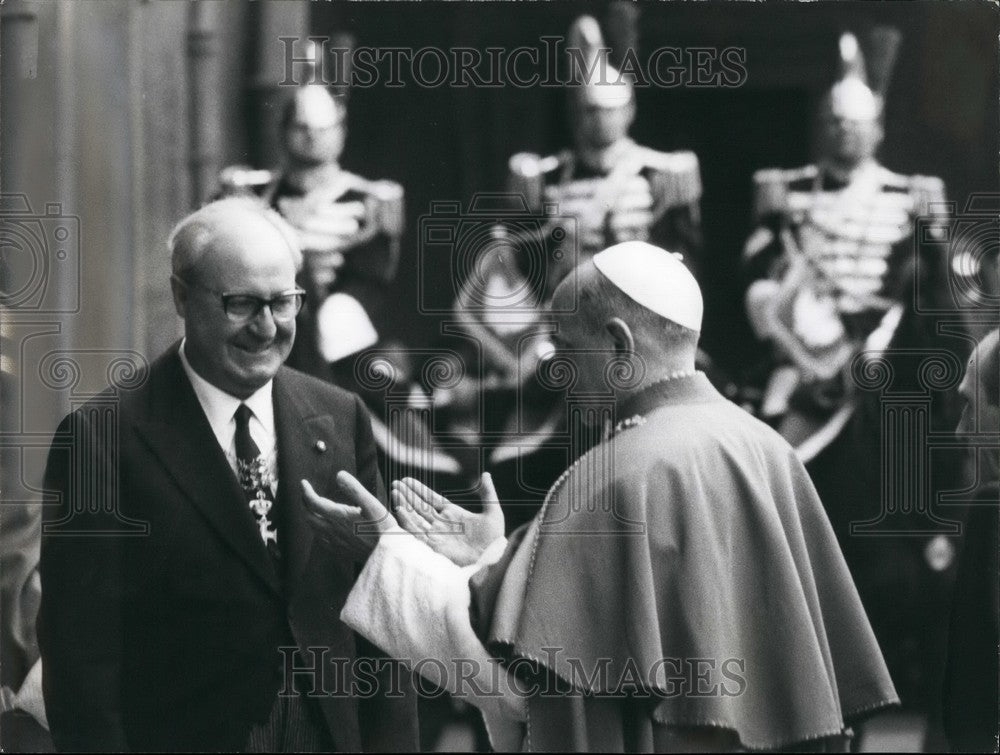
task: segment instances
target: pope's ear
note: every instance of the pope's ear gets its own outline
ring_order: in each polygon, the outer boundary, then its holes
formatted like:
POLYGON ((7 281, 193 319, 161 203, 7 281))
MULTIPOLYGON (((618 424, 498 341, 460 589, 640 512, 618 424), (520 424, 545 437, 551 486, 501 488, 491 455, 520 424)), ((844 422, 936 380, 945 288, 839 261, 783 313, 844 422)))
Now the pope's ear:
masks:
POLYGON ((613 342, 616 355, 629 356, 635 353, 635 341, 630 328, 621 318, 613 317, 606 323, 605 327, 613 342))
POLYGON ((177 314, 183 319, 185 318, 187 297, 187 287, 176 275, 172 275, 170 280, 173 299, 177 314))

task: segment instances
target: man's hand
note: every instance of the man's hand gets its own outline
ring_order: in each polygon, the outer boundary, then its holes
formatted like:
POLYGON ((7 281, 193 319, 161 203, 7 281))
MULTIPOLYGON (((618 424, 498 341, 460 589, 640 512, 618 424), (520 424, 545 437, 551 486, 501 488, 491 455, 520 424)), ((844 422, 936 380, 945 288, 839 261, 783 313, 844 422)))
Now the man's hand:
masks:
POLYGON ((398 528, 393 518, 379 500, 373 495, 355 478, 344 470, 337 474, 337 483, 347 503, 338 503, 318 495, 307 480, 302 480, 302 487, 307 508, 320 535, 335 547, 342 550, 363 561, 377 544, 382 533, 398 528))
POLYGON ((504 518, 491 477, 487 472, 481 476, 480 494, 483 505, 483 513, 476 514, 454 504, 421 483, 411 478, 393 482, 390 494, 396 516, 403 528, 459 566, 465 566, 476 562, 489 545, 504 534, 504 518))

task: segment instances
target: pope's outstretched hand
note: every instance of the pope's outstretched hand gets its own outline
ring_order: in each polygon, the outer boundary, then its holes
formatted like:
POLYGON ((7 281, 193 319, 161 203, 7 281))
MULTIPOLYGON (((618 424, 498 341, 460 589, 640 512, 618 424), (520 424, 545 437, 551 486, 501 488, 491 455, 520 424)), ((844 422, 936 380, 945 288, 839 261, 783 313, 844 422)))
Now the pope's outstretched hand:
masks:
POLYGON ((306 507, 320 535, 331 544, 361 560, 365 559, 375 546, 383 533, 394 530, 401 530, 385 506, 354 477, 345 470, 337 474, 337 482, 345 503, 336 502, 318 495, 307 480, 301 480, 306 507))
POLYGON ((480 480, 481 513, 473 513, 453 503, 413 478, 406 478, 393 482, 390 495, 396 517, 403 528, 433 549, 459 566, 465 566, 475 563, 490 544, 504 535, 504 517, 490 474, 484 473, 480 480))

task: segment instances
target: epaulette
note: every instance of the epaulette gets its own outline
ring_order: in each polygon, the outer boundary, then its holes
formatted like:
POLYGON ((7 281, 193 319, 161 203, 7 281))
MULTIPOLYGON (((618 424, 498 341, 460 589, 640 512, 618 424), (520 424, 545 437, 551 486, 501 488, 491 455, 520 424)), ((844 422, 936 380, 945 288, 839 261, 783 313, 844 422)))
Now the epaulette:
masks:
POLYGON ((341 170, 338 177, 345 182, 348 190, 358 192, 362 194, 380 196, 402 194, 404 188, 398 182, 386 179, 368 179, 356 174, 341 170))
POLYGON ((263 193, 267 186, 277 178, 279 172, 266 169, 254 169, 245 165, 231 165, 222 169, 219 174, 219 196, 259 195, 263 193))
POLYGON ((904 193, 910 193, 910 176, 908 176, 891 171, 883 166, 878 166, 878 175, 879 181, 883 189, 904 193))
MULTIPOLYGON (((931 176, 913 175, 906 175, 893 172, 881 167, 880 174, 880 180, 884 188, 891 191, 909 195, 913 204, 913 214, 918 215, 925 215, 929 213, 932 205, 940 205, 946 201, 944 183, 940 178, 931 176)), ((937 214, 940 214, 942 208, 936 206, 937 214)))
POLYGON ((946 200, 944 183, 942 179, 932 176, 913 175, 909 177, 908 181, 910 193, 914 201, 915 212, 920 215, 926 215, 936 209, 938 215, 942 211, 942 207, 931 207, 935 205, 942 205, 946 200))
POLYGON ((390 180, 373 180, 342 170, 340 175, 346 184, 345 198, 362 199, 363 201, 374 200, 375 206, 370 209, 370 219, 383 232, 393 238, 399 237, 403 232, 405 220, 404 205, 404 189, 400 183, 390 180))
POLYGON ((700 200, 702 193, 699 162, 695 153, 690 151, 660 152, 644 147, 640 155, 645 167, 651 171, 649 177, 657 206, 671 207, 691 204, 700 200))
POLYGON ((814 165, 808 165, 800 168, 790 169, 762 169, 755 172, 753 176, 754 192, 754 219, 758 220, 769 215, 784 212, 787 207, 787 198, 789 191, 793 189, 795 184, 802 182, 812 182, 818 175, 818 168, 814 165))

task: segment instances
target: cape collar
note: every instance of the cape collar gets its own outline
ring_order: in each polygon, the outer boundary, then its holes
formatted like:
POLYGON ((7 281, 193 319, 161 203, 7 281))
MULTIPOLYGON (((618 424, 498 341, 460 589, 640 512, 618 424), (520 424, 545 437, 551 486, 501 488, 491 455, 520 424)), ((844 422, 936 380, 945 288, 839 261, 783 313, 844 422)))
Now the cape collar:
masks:
POLYGON ((697 371, 690 374, 659 380, 623 399, 618 407, 619 426, 634 420, 637 416, 642 417, 662 406, 672 404, 700 403, 723 398, 716 390, 703 372, 697 371))

